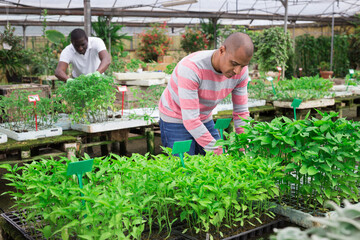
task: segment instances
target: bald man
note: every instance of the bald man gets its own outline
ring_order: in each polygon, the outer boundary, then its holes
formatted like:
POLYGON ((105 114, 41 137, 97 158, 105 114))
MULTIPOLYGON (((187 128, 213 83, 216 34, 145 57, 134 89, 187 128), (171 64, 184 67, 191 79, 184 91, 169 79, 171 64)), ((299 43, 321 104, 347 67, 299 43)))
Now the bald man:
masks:
POLYGON ((166 89, 164 91, 159 102, 161 138, 163 146, 172 148, 175 141, 193 140, 189 153, 191 155, 200 154, 204 155, 205 151, 213 151, 217 154, 222 154, 222 148, 213 146, 220 137, 218 132, 214 127, 214 123, 212 119, 212 111, 221 100, 231 93, 233 105, 233 117, 237 133, 242 133, 244 129, 240 127, 245 124, 241 118, 246 118, 249 114, 247 102, 248 65, 253 55, 253 44, 251 38, 246 34, 238 32, 230 35, 219 49, 195 52, 182 59, 175 68, 166 89))

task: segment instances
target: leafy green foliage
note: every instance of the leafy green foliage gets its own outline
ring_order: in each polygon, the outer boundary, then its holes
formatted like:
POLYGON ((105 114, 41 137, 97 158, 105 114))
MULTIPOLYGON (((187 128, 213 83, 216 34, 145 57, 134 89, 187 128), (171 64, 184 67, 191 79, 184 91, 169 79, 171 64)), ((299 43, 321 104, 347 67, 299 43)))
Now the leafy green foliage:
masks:
POLYGON ((312 218, 312 220, 323 225, 323 227, 315 227, 302 231, 298 228, 290 227, 276 231, 278 235, 270 237, 273 240, 309 240, 313 239, 332 240, 337 240, 341 239, 345 240, 356 240, 360 238, 360 226, 359 222, 360 218, 360 204, 354 205, 350 204, 348 201, 344 200, 344 208, 341 208, 332 202, 327 203, 335 210, 335 214, 331 215, 330 218, 320 218, 318 217, 312 218))
POLYGON ((201 27, 201 31, 205 36, 208 41, 207 46, 208 44, 209 49, 213 49, 214 47, 215 36, 214 35, 214 27, 217 27, 216 28, 216 36, 219 36, 220 32, 219 27, 221 26, 218 24, 215 25, 217 26, 214 26, 212 19, 208 19, 208 21, 201 19, 200 22, 201 27))
POLYGON ((315 209, 318 205, 322 206, 326 200, 332 200, 339 204, 342 199, 353 199, 356 203, 359 199, 360 173, 358 169, 360 154, 360 122, 349 121, 343 118, 333 119, 337 117, 339 113, 323 113, 318 111, 322 118, 316 118, 300 120, 294 120, 284 117, 276 118, 269 123, 265 122, 257 122, 253 120, 244 120, 251 124, 244 125, 245 133, 240 135, 232 133, 228 136, 228 140, 223 140, 218 143, 227 147, 229 154, 240 157, 244 154, 250 157, 258 157, 271 158, 285 166, 285 177, 279 179, 278 183, 281 190, 280 203, 283 198, 295 200, 302 203, 304 208, 311 208, 315 209), (238 150, 244 148, 244 153, 238 150))
POLYGON ((172 73, 174 70, 177 64, 178 63, 170 63, 170 64, 166 66, 166 68, 164 72, 167 74, 172 74, 172 73))
POLYGON ((131 72, 135 72, 138 71, 136 70, 140 68, 144 68, 146 67, 146 63, 140 60, 141 59, 136 59, 132 58, 130 62, 126 64, 126 69, 130 71, 131 72))
MULTIPOLYGON (((20 166, 1 165, 8 171, 4 176, 16 190, 8 192, 16 201, 16 208, 27 212, 26 219, 49 238, 74 239, 137 239, 149 237, 153 231, 171 231, 173 223, 183 223, 190 232, 208 232, 212 229, 220 238, 219 231, 221 226, 241 228, 247 222, 254 222, 262 215, 269 214, 270 204, 269 199, 278 195, 279 191, 275 184, 275 178, 283 175, 278 163, 271 160, 244 157, 237 159, 224 155, 216 156, 211 153, 205 156, 185 156, 186 168, 182 168, 178 156, 158 155, 149 160, 148 155, 142 156, 134 153, 130 158, 114 155, 94 159, 94 170, 85 174, 83 178, 84 188, 80 190, 74 177, 66 177, 66 165, 71 161, 67 158, 44 160, 20 166), (42 216, 41 221, 37 221, 37 216, 42 216), (149 233, 143 233, 144 229, 148 229, 149 233), (83 206, 81 200, 86 201, 83 206)), ((165 150, 170 153, 170 149, 165 150)))
POLYGON ((15 36, 14 34, 15 28, 8 24, 5 28, 3 33, 0 33, 0 44, 8 44, 12 49, 4 49, 6 48, 0 50, 0 67, 6 75, 7 75, 8 79, 13 76, 20 76, 25 73, 24 59, 23 54, 24 50, 21 37, 15 36))
POLYGON ((135 119, 142 118, 146 121, 149 121, 153 123, 155 122, 155 119, 151 116, 158 107, 158 104, 161 96, 166 87, 167 86, 157 85, 153 85, 144 90, 143 90, 136 88, 132 88, 131 91, 134 97, 135 101, 139 108, 143 109, 145 114, 141 115, 130 115, 130 119, 135 119))
POLYGON ((20 132, 24 132, 31 131, 35 130, 35 114, 37 115, 38 123, 38 127, 40 130, 49 128, 53 127, 54 123, 58 120, 58 113, 61 109, 60 99, 57 97, 47 98, 45 97, 40 99, 37 103, 34 109, 34 103, 28 101, 28 95, 38 94, 41 92, 31 92, 23 90, 15 90, 8 96, 0 95, 0 108, 3 112, 2 115, 2 119, 5 127, 13 131, 20 132))
POLYGON ((137 54, 146 62, 157 61, 158 56, 164 56, 170 48, 171 38, 168 36, 167 31, 166 23, 161 25, 157 24, 152 24, 150 29, 144 32, 139 35, 140 39, 139 46, 137 50, 137 54))
POLYGON ((270 85, 267 85, 266 82, 267 80, 260 78, 262 79, 253 79, 248 86, 248 96, 249 98, 258 99, 268 99, 271 97, 272 93, 272 91, 270 85))
POLYGON ((113 107, 116 97, 116 90, 113 86, 113 78, 105 75, 98 76, 94 74, 89 75, 81 75, 74 80, 65 84, 58 89, 58 94, 60 94, 64 101, 64 109, 70 112, 70 118, 77 123, 91 123, 107 121, 108 119, 108 109, 114 110, 113 107))
POLYGON ((209 42, 205 34, 203 34, 200 30, 196 29, 194 30, 190 28, 186 27, 184 32, 186 33, 182 34, 181 43, 181 47, 186 53, 190 53, 206 49, 208 49, 208 44, 209 42))
POLYGON ((256 58, 259 65, 259 69, 263 71, 277 71, 275 66, 285 66, 286 70, 286 63, 289 57, 289 54, 294 51, 292 45, 291 37, 289 33, 284 33, 284 29, 279 27, 270 28, 263 30, 258 39, 258 44, 257 49, 255 53, 256 58))
POLYGON ((112 58, 111 64, 110 65, 104 74, 112 76, 113 72, 125 72, 125 69, 126 63, 123 57, 117 55, 113 55, 112 58))
POLYGON ((132 40, 132 37, 127 35, 126 33, 122 34, 119 34, 119 30, 120 32, 124 25, 115 24, 111 21, 111 17, 107 16, 98 16, 98 21, 92 23, 92 27, 95 33, 95 35, 103 40, 107 48, 111 54, 112 55, 120 54, 123 58, 124 56, 124 45, 123 40, 128 40, 128 41, 132 40))
MULTIPOLYGON (((331 37, 327 36, 321 36, 317 38, 308 34, 307 34, 296 37, 296 49, 295 56, 297 66, 302 68, 302 74, 308 76, 315 75, 319 73, 318 67, 322 61, 329 63, 330 61, 331 37)), ((350 65, 349 56, 349 40, 348 36, 344 35, 334 35, 334 49, 333 70, 336 76, 345 76, 348 71, 350 65)), ((330 68, 328 66, 328 71, 330 68)))
POLYGON ((279 100, 292 101, 295 97, 304 101, 308 100, 324 98, 326 96, 330 96, 329 90, 332 88, 333 84, 332 80, 320 78, 318 75, 314 77, 308 77, 294 78, 294 77, 290 80, 285 80, 279 81, 276 87, 277 94, 274 99, 279 100))

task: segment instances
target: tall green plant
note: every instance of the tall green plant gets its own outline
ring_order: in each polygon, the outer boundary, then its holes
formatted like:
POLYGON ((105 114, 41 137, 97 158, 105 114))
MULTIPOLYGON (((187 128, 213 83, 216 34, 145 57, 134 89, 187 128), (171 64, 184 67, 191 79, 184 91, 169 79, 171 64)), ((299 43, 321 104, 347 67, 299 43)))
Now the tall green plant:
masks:
POLYGON ((19 37, 14 34, 15 28, 8 24, 5 28, 3 33, 0 33, 0 44, 6 44, 12 49, 6 49, 4 48, 0 50, 0 67, 3 71, 7 78, 10 83, 13 79, 18 82, 20 81, 21 75, 25 73, 25 60, 23 56, 24 50, 21 37, 19 37))
MULTIPOLYGON (((203 34, 205 34, 206 37, 208 41, 209 48, 212 49, 214 48, 215 37, 214 32, 215 34, 214 24, 212 20, 213 19, 208 19, 208 21, 206 21, 203 19, 200 20, 201 30, 203 34)), ((219 30, 220 25, 218 24, 216 24, 216 32, 217 40, 219 39, 218 37, 220 33, 220 28, 219 30)))
POLYGON ((286 63, 289 57, 289 55, 293 50, 291 38, 289 32, 285 33, 283 28, 276 27, 274 28, 269 28, 262 31, 259 36, 258 40, 259 42, 257 51, 255 53, 259 65, 259 69, 265 71, 277 71, 276 66, 285 66, 286 70, 286 63))
POLYGON ((64 109, 70 113, 70 118, 77 123, 90 123, 108 121, 108 112, 109 108, 114 111, 114 104, 116 97, 116 90, 113 86, 113 78, 108 76, 102 75, 91 74, 89 75, 82 75, 72 81, 67 83, 59 88, 58 92, 62 97, 64 101, 64 109))
POLYGON ((117 55, 123 57, 124 57, 128 54, 124 52, 124 45, 123 41, 126 40, 131 41, 133 37, 127 35, 126 33, 122 34, 119 34, 119 30, 120 32, 124 25, 115 24, 111 22, 111 17, 105 16, 98 16, 98 21, 91 24, 96 36, 102 39, 107 47, 107 48, 111 53, 111 55, 117 55))

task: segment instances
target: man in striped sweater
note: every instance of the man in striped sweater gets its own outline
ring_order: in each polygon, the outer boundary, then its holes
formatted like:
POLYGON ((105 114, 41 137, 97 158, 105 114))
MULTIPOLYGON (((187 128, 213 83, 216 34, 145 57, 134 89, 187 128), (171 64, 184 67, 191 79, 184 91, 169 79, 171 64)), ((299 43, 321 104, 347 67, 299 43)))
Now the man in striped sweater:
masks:
POLYGON ((217 154, 221 154, 223 149, 214 146, 216 141, 220 138, 218 131, 214 128, 214 123, 212 119, 212 111, 221 100, 231 93, 233 105, 233 117, 237 133, 242 133, 244 129, 240 127, 245 124, 241 119, 249 116, 247 101, 248 66, 253 54, 253 44, 251 39, 247 34, 238 32, 229 36, 224 43, 219 49, 195 52, 182 59, 175 68, 171 76, 170 80, 159 101, 161 138, 163 146, 172 148, 175 141, 182 141, 192 139, 193 141, 189 154, 205 154, 204 150, 209 151, 213 151, 217 154))

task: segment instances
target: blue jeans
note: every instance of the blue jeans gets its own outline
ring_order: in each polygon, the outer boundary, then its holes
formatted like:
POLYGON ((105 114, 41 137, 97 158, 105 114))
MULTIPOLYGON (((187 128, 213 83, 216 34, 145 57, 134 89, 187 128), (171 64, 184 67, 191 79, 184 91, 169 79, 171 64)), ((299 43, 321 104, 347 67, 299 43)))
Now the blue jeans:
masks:
MULTIPOLYGON (((190 155, 196 155, 198 154, 205 155, 205 152, 202 146, 201 146, 196 142, 192 136, 186 129, 182 123, 173 123, 165 122, 161 119, 160 118, 159 124, 161 132, 161 137, 162 145, 165 147, 173 148, 174 142, 177 141, 193 140, 190 149, 188 153, 190 155)), ((215 125, 213 120, 210 121, 204 124, 211 134, 216 140, 220 140, 220 136, 218 130, 214 128, 215 125)))

